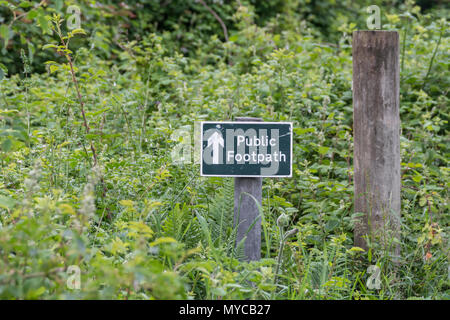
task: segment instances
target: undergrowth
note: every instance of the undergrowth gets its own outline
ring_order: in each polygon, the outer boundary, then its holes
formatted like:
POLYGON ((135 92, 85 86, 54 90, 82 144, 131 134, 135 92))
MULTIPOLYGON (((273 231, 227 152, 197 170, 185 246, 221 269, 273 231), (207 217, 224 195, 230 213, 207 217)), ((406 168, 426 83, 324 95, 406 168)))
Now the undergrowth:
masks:
MULTIPOLYGON (((401 44, 401 160, 402 187, 401 256, 397 261, 374 242, 367 251, 353 246, 353 173, 351 32, 361 25, 349 21, 345 7, 335 9, 337 20, 325 28, 318 16, 312 17, 288 0, 278 20, 267 8, 250 1, 233 1, 221 10, 220 4, 211 4, 228 25, 229 41, 225 42, 221 25, 197 2, 193 8, 209 18, 203 23, 190 21, 204 31, 194 29, 180 35, 191 24, 183 20, 176 24, 170 17, 164 31, 155 25, 144 27, 147 17, 142 11, 129 28, 135 39, 102 20, 105 7, 81 7, 99 22, 89 22, 86 29, 66 30, 63 22, 57 37, 60 7, 23 7, 19 10, 37 11, 24 21, 9 16, 0 22, 15 32, 0 65, 0 142, 1 146, 0 205, 0 298, 15 299, 363 299, 449 299, 450 291, 448 234, 449 146, 448 136, 449 41, 445 7, 425 13, 411 2, 383 9, 383 29, 399 31, 401 44), (194 121, 233 119, 237 116, 256 116, 268 121, 292 121, 294 125, 294 162, 292 179, 263 179, 261 261, 243 262, 243 243, 236 243, 232 179, 200 177, 192 147, 188 149, 191 161, 174 163, 170 154, 179 144, 194 145, 194 121), (31 38, 22 37, 29 47, 13 63, 11 49, 21 45, 16 38, 21 22, 31 38), (370 265, 379 268, 379 289, 368 286, 374 269, 370 265), (80 270, 80 288, 70 286, 80 270)), ((4 1, 0 1, 2 12, 11 12, 4 1)), ((321 1, 332 7, 334 1, 321 1)))

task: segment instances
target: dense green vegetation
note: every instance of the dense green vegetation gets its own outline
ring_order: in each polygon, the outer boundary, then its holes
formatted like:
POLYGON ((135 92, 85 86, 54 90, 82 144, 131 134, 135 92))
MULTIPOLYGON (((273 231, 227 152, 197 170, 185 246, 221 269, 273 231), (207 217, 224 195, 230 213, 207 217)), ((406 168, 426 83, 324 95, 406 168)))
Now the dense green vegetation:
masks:
POLYGON ((0 1, 0 160, 0 297, 4 299, 58 299, 63 298, 156 299, 450 299, 449 204, 449 69, 448 9, 443 1, 423 1, 422 8, 411 1, 290 0, 184 1, 143 0, 126 5, 113 1, 0 1), (366 6, 374 3, 381 7, 383 30, 399 30, 401 45, 401 89, 402 225, 401 260, 394 263, 390 255, 373 243, 368 251, 353 246, 352 117, 351 31, 366 29, 366 6), (237 116, 256 116, 268 121, 292 121, 294 125, 294 173, 291 179, 265 179, 263 185, 263 226, 262 261, 241 263, 242 247, 234 247, 233 208, 233 184, 231 179, 199 177, 199 166, 193 162, 173 163, 171 152, 181 144, 194 144, 194 121, 232 119, 237 116), (76 4, 81 8, 81 28, 67 29, 67 6, 76 4), (381 270, 381 289, 367 288, 368 266, 377 265, 381 270), (81 269, 81 289, 72 289, 67 284, 75 274, 72 265, 81 269), (294 227, 300 231, 288 239, 280 253, 280 238, 294 227), (225 29, 211 12, 220 17, 225 29))

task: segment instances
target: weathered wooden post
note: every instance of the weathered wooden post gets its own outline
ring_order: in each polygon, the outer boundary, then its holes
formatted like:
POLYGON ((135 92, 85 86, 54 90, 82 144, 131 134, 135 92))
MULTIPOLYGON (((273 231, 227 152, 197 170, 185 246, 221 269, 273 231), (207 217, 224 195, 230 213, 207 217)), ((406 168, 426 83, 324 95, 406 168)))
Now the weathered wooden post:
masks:
POLYGON ((354 211, 364 213, 355 226, 354 237, 355 245, 367 249, 367 239, 389 247, 391 251, 398 257, 400 248, 397 243, 393 242, 394 238, 399 238, 401 201, 400 196, 401 181, 400 170, 400 155, 399 80, 399 37, 397 31, 354 31, 353 36, 353 93, 354 115, 353 121, 354 141, 354 211))
MULTIPOLYGON (((235 225, 238 224, 236 239, 236 245, 246 236, 247 237, 244 242, 244 251, 247 261, 261 260, 261 217, 258 218, 254 224, 255 220, 259 215, 259 211, 254 199, 244 193, 252 194, 261 206, 262 196, 262 178, 258 177, 236 177, 234 180, 234 217, 235 225), (253 226, 247 234, 247 231, 254 222, 253 226)), ((263 121, 259 118, 239 117, 235 121, 252 121, 256 122, 263 121)))

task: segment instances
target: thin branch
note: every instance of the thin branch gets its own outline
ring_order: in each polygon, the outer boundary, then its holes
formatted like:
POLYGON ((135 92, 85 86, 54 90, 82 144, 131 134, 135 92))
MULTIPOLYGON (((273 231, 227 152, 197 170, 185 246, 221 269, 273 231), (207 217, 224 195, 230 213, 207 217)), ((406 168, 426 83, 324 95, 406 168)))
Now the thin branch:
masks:
MULTIPOLYGON (((79 86, 75 73, 73 66, 72 60, 69 53, 65 53, 65 55, 70 67, 72 79, 75 86, 80 106, 84 124, 85 130, 86 128, 86 133, 89 134, 90 133, 90 129, 86 116, 84 108, 84 104, 79 87, 79 86)), ((90 142, 90 148, 93 154, 94 162, 94 167, 97 163, 97 157, 96 150, 91 140, 90 142)), ((56 23, 58 34, 64 47, 68 49, 68 47, 65 42, 64 40, 58 23, 57 25, 56 23)))
MULTIPOLYGON (((64 53, 70 67, 71 72, 72 80, 75 86, 80 106, 84 124, 85 129, 87 134, 89 134, 90 128, 86 116, 84 108, 84 104, 79 87, 79 85, 75 73, 72 60, 70 56, 70 53, 66 51, 64 53)), ((54 24, 56 25, 57 31, 62 43, 66 50, 69 50, 68 46, 65 42, 60 27, 60 21, 54 24)), ((98 162, 96 150, 91 139, 90 142, 90 148, 93 154, 94 162, 93 167, 97 165, 98 162)), ((108 191, 106 185, 102 176, 100 178, 100 182, 102 186, 102 198, 105 199, 107 191, 108 191)), ((105 205, 109 218, 110 216, 110 212, 109 208, 105 205)), ((83 146, 84 148, 84 143, 83 146)))
POLYGON ((228 42, 228 33, 227 28, 223 21, 212 8, 211 8, 202 0, 198 0, 215 18, 220 24, 223 30, 225 41, 228 42))

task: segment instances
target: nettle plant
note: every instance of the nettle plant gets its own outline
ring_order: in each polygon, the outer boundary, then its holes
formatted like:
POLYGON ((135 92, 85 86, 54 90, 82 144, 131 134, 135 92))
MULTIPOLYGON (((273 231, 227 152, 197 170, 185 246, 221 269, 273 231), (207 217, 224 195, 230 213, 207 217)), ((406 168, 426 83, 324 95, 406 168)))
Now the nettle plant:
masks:
MULTIPOLYGON (((61 30, 61 26, 62 20, 60 16, 55 14, 51 19, 52 25, 52 29, 57 35, 59 37, 60 43, 59 45, 51 44, 47 44, 43 46, 43 49, 48 49, 50 48, 55 49, 58 54, 63 54, 67 61, 67 63, 62 65, 65 70, 69 69, 74 86, 76 91, 81 113, 83 120, 83 125, 86 131, 86 135, 90 133, 90 127, 88 121, 86 117, 85 104, 82 97, 74 66, 71 55, 72 55, 72 51, 69 49, 69 45, 70 41, 75 35, 80 34, 87 34, 83 29, 79 28, 73 30, 68 32, 64 36, 61 30)), ((90 148, 92 152, 94 167, 97 163, 97 152, 94 146, 92 141, 90 141, 90 148)), ((50 66, 49 67, 51 73, 58 69, 61 65, 57 64, 53 61, 49 61, 45 63, 50 66)))
MULTIPOLYGON (((353 213, 351 49, 350 31, 365 24, 365 9, 359 23, 352 23, 352 14, 342 7, 326 35, 308 21, 299 22, 294 0, 288 14, 276 18, 256 1, 226 6, 229 42, 222 42, 224 35, 220 25, 211 15, 205 22, 199 14, 171 16, 167 23, 172 29, 162 31, 148 21, 157 13, 140 10, 135 18, 124 16, 129 7, 119 11, 81 4, 84 29, 68 27, 60 15, 45 16, 67 10, 57 0, 46 7, 24 7, 39 14, 28 21, 16 20, 11 27, 17 37, 21 23, 26 25, 23 37, 37 48, 47 38, 43 52, 52 59, 45 64, 48 72, 38 73, 26 47, 15 59, 20 75, 0 66, 0 153, 2 169, 0 175, 0 298, 11 298, 212 299, 347 299, 448 298, 449 283, 448 272, 448 107, 448 23, 409 5, 387 15, 381 5, 383 29, 399 29, 401 45, 402 193, 402 259, 394 264, 389 254, 372 243, 368 251, 353 246, 352 229, 357 214, 353 213), (201 178, 191 152, 191 162, 173 163, 171 153, 181 141, 194 142, 193 121, 232 119, 237 116, 258 116, 265 120, 294 122, 293 179, 264 179, 261 213, 263 217, 262 261, 248 263, 240 261, 242 246, 235 246, 233 218, 233 185, 231 179, 201 178), (127 39, 122 22, 130 22, 130 32, 147 31, 135 39, 127 39), (209 31, 196 38, 198 30, 182 35, 190 25, 209 31), (33 37, 36 28, 46 37, 33 37), (182 128, 187 128, 182 135, 171 135, 182 128), (188 40, 192 45, 180 50, 188 40)), ((330 17, 318 14, 311 22, 329 21, 330 17)), ((322 11, 303 5, 302 14, 322 11)), ((327 9, 341 4, 324 0, 327 9)), ((76 26, 72 11, 65 17, 76 26)), ((170 15, 175 4, 161 10, 170 15)), ((210 6, 221 16, 219 3, 210 6)), ((6 46, 9 57, 14 50, 6 46)), ((152 7, 158 2, 144 2, 152 7)))

